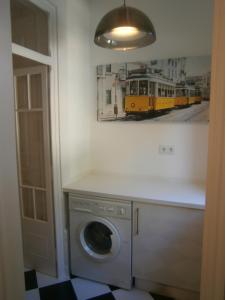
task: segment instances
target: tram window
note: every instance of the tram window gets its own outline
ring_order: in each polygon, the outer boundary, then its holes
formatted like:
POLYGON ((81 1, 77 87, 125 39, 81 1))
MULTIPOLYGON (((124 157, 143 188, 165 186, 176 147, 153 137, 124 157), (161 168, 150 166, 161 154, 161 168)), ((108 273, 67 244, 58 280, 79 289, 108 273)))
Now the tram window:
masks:
POLYGON ((158 91, 158 95, 160 98, 162 93, 161 92, 161 88, 159 88, 158 91))
POLYGON ((164 97, 166 97, 167 93, 167 87, 168 86, 164 85, 164 97))
POLYGON ((150 88, 149 94, 152 96, 156 95, 155 94, 156 84, 154 82, 150 82, 149 90, 150 88))
POLYGON ((138 81, 136 80, 134 80, 130 82, 130 95, 138 95, 138 81))
POLYGON ((112 104, 112 91, 110 90, 106 90, 106 104, 109 104, 107 105, 112 104))
POLYGON ((181 97, 184 96, 183 91, 182 89, 177 89, 176 91, 176 95, 177 97, 181 97))
POLYGON ((178 90, 179 94, 180 98, 181 97, 185 96, 186 92, 185 94, 185 89, 180 89, 178 90))
POLYGON ((165 91, 165 97, 169 96, 168 95, 168 90, 166 86, 165 91))
POLYGON ((140 80, 139 83, 139 95, 148 95, 148 81, 146 80, 140 80))
POLYGON ((159 84, 158 96, 161 97, 162 97, 164 93, 163 89, 163 85, 161 84, 159 84))

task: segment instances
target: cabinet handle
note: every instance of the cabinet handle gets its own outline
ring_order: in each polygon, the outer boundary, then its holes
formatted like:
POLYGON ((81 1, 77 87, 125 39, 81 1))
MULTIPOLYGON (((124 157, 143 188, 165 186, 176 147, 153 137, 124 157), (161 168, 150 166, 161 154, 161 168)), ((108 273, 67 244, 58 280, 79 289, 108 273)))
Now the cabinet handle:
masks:
POLYGON ((139 208, 136 208, 136 235, 139 235, 139 208))
POLYGON ((81 208, 72 208, 73 211, 81 212, 85 212, 89 213, 93 212, 89 209, 81 208))

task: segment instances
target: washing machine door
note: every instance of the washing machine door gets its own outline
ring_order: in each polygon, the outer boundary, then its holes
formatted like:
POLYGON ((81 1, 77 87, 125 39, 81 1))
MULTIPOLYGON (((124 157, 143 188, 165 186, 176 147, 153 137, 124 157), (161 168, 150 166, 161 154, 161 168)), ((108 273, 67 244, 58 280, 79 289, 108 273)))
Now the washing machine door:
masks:
POLYGON ((107 220, 103 218, 97 217, 93 217, 92 219, 84 223, 81 227, 79 236, 81 245, 86 254, 93 259, 102 262, 109 260, 116 256, 120 250, 120 237, 118 232, 116 228, 112 223, 107 220))

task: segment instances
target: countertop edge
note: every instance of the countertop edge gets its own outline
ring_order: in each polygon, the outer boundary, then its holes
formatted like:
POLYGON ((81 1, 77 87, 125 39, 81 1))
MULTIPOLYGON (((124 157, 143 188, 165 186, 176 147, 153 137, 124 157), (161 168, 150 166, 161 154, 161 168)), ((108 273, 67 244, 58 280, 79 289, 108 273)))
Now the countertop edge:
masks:
POLYGON ((109 198, 115 200, 122 200, 135 202, 148 204, 149 203, 168 206, 179 207, 192 209, 205 210, 205 206, 204 204, 192 203, 184 202, 172 201, 160 199, 144 198, 131 196, 126 195, 128 196, 123 195, 106 193, 89 191, 85 190, 81 190, 74 188, 64 187, 63 190, 64 193, 66 193, 82 194, 82 195, 86 194, 91 196, 109 198))

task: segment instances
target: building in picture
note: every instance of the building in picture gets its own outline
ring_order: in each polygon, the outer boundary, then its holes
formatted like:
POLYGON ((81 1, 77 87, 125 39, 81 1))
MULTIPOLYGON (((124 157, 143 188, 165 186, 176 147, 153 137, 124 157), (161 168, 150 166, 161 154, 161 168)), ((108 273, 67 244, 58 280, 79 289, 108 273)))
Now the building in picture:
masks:
POLYGON ((125 117, 124 106, 123 98, 125 98, 126 86, 126 64, 114 65, 109 64, 104 66, 97 66, 97 93, 98 103, 97 107, 98 117, 101 120, 110 120, 125 117))

